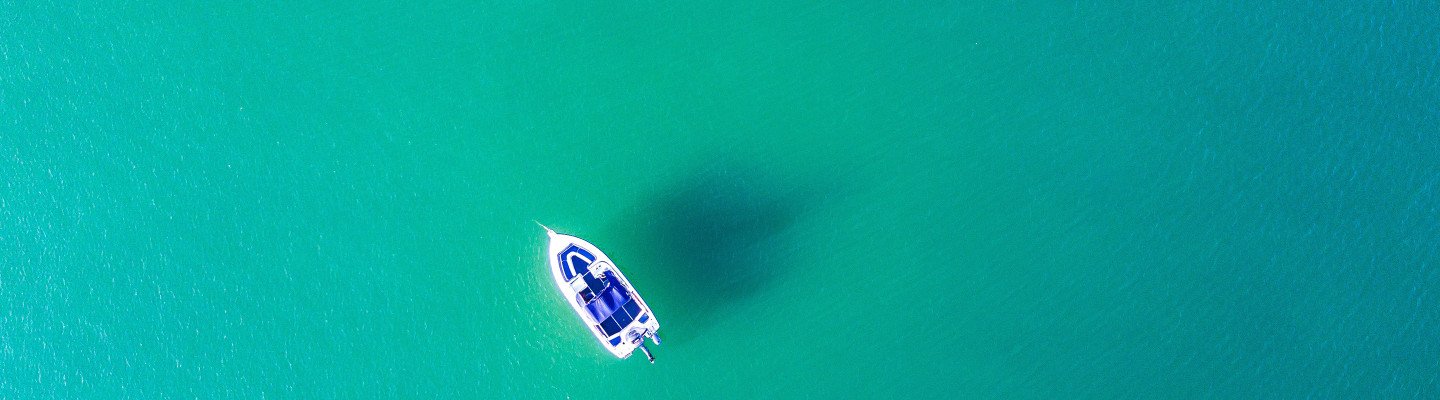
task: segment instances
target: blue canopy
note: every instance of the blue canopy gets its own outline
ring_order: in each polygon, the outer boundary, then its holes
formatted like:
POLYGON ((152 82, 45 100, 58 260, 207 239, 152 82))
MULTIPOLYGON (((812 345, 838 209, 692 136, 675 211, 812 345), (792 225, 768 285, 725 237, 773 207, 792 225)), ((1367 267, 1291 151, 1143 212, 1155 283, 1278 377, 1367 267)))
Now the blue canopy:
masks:
POLYGON ((603 332, 607 336, 615 335, 628 326, 637 318, 641 317, 642 312, 638 303, 631 297, 629 292, 617 282, 613 281, 614 283, 604 289, 598 297, 586 305, 587 309, 597 321, 601 321, 600 326, 603 332))
POLYGON ((616 282, 612 280, 610 285, 603 289, 594 300, 585 305, 596 321, 603 321, 632 301, 628 291, 626 290, 616 282))

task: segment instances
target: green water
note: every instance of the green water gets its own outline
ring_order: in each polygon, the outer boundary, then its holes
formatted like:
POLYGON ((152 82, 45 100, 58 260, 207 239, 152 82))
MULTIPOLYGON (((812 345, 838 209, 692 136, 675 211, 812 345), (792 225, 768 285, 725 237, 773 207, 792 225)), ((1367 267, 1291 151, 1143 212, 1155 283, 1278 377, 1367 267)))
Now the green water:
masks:
POLYGON ((38 4, 0 2, 0 398, 1039 398, 1436 398, 1440 391, 1440 16, 1434 2, 1257 2, 1170 5, 1145 2, 821 2, 558 4, 456 2, 431 4, 38 4), (532 220, 587 238, 610 253, 657 312, 665 340, 655 364, 609 357, 557 295, 542 256, 545 236, 532 220))

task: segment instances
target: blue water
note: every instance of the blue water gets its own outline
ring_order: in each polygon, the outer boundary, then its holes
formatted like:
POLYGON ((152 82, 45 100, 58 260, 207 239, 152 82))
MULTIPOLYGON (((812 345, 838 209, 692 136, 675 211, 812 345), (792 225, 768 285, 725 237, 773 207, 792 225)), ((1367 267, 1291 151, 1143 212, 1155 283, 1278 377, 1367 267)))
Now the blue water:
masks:
POLYGON ((0 2, 0 398, 1064 398, 1435 398, 1440 396, 1440 11, 1431 2, 1045 3, 1038 2, 904 3, 431 3, 85 4, 0 2), (593 241, 615 260, 660 318, 665 342, 654 365, 606 354, 554 290, 543 255, 545 236, 532 219, 593 241))

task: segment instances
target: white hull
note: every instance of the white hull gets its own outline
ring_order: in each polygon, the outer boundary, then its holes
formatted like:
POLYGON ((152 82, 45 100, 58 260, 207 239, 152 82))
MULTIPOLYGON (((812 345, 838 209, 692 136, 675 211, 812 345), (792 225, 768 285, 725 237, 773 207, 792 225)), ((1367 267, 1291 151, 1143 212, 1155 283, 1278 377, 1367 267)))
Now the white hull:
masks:
POLYGON ((550 240, 547 253, 553 278, 561 294, 600 343, 617 358, 628 358, 649 337, 653 340, 659 324, 653 313, 631 284, 608 257, 595 246, 578 237, 558 233, 546 228, 550 240))

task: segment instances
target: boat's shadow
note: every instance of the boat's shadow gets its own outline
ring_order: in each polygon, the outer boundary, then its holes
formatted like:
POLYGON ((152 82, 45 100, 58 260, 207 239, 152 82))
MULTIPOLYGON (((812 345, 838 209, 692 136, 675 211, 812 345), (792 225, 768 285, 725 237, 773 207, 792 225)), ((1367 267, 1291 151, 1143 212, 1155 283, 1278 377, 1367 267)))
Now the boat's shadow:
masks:
POLYGON ((711 167, 674 184, 650 198, 651 202, 640 206, 628 217, 613 227, 616 238, 623 238, 626 259, 618 261, 661 320, 663 338, 683 342, 708 330, 714 321, 729 318, 734 304, 760 292, 791 265, 786 255, 790 253, 780 233, 794 222, 808 196, 794 186, 764 179, 761 174, 741 171, 730 165, 711 167))

